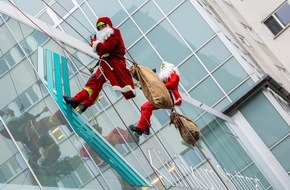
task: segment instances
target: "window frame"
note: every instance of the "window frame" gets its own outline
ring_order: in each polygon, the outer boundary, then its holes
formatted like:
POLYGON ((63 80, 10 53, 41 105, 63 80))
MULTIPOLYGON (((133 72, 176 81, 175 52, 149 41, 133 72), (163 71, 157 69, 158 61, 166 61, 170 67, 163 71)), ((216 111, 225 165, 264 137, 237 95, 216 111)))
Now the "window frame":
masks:
MULTIPOLYGON (((280 20, 276 14, 283 6, 287 5, 289 6, 289 10, 290 10, 290 4, 286 1, 283 3, 276 9, 266 18, 261 22, 269 29, 269 30, 274 36, 275 38, 285 31, 290 25, 290 20, 289 23, 286 25, 285 26, 281 20, 280 20), (266 23, 269 19, 274 19, 275 22, 276 20, 276 24, 278 24, 281 28, 281 30, 275 34, 266 23)), ((289 11, 289 16, 290 16, 290 12, 289 11)))

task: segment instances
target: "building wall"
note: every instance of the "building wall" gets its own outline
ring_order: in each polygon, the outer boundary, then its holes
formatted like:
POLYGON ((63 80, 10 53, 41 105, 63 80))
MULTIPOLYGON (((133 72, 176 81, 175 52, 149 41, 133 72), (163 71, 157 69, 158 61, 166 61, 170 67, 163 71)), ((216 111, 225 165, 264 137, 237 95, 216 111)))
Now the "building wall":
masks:
POLYGON ((290 31, 286 28, 282 33, 277 36, 273 35, 263 22, 280 6, 286 2, 285 0, 271 1, 241 1, 237 0, 213 1, 208 0, 207 2, 216 13, 229 29, 237 39, 244 38, 240 41, 261 68, 262 68, 265 73, 269 73, 272 77, 281 83, 288 91, 290 90, 288 73, 289 75, 289 68, 288 64, 289 56, 288 52, 289 46, 290 31), (255 33, 257 37, 258 41, 254 39, 251 33, 255 33), (246 41, 246 43, 241 42, 242 41, 246 41))

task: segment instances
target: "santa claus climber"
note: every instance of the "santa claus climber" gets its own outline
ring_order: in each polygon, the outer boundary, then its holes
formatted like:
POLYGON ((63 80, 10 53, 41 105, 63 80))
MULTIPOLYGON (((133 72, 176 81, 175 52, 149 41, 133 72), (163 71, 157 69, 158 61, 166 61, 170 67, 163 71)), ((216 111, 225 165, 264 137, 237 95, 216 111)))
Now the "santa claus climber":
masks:
POLYGON ((82 113, 89 107, 95 103, 104 84, 108 80, 112 86, 112 88, 121 92, 126 99, 135 98, 135 91, 133 82, 132 77, 129 70, 127 69, 125 57, 126 49, 119 29, 113 27, 113 25, 109 17, 100 17, 97 21, 96 25, 98 32, 96 41, 91 44, 93 51, 97 53, 100 59, 99 63, 99 67, 96 71, 90 78, 83 89, 77 93, 74 97, 64 96, 65 102, 75 109, 80 113, 82 113))
MULTIPOLYGON (((161 65, 160 70, 159 77, 164 83, 169 92, 175 106, 180 106, 182 102, 182 99, 180 94, 178 90, 179 81, 180 81, 178 68, 173 65, 173 64, 165 62, 164 61, 161 65)), ((140 119, 136 126, 132 125, 129 126, 130 129, 140 135, 144 134, 149 135, 151 123, 150 125, 150 119, 153 111, 158 109, 160 108, 155 107, 151 102, 147 101, 141 107, 141 114, 140 119)))

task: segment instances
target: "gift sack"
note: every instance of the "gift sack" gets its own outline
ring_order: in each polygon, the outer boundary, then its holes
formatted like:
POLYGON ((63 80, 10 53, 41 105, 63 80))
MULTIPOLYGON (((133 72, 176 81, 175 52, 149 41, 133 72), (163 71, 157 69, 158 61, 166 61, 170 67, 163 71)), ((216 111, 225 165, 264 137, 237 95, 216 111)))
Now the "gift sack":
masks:
POLYGON ((175 112, 172 112, 171 116, 170 117, 170 124, 174 124, 176 129, 177 127, 183 140, 187 143, 194 146, 195 142, 199 140, 200 136, 200 131, 195 122, 194 122, 185 116, 182 115, 175 112))
POLYGON ((170 109, 174 107, 173 102, 168 91, 166 87, 159 77, 150 69, 144 66, 138 65, 136 64, 131 67, 131 72, 133 77, 140 82, 140 85, 145 97, 152 103, 155 107, 163 109, 170 109))

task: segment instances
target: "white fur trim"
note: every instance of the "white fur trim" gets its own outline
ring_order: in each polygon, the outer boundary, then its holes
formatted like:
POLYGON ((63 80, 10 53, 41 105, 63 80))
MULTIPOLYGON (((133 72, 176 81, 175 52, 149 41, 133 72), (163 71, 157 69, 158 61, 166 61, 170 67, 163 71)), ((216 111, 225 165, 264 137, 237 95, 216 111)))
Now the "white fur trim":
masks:
POLYGON ((127 85, 122 88, 119 86, 113 86, 111 87, 115 90, 117 90, 124 93, 125 92, 132 91, 134 95, 136 95, 136 91, 129 85, 127 85))
POLYGON ((92 48, 94 53, 95 52, 96 54, 96 48, 97 46, 100 42, 101 41, 97 40, 93 43, 92 48))

